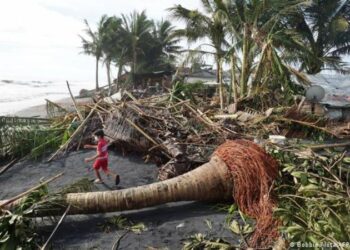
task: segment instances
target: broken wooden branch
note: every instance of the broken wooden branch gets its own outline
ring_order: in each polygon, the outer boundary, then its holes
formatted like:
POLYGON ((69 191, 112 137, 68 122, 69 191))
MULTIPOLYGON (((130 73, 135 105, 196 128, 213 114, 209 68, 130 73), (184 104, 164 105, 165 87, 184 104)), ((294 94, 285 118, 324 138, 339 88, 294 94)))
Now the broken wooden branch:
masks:
POLYGON ((49 243, 52 238, 58 229, 59 227, 62 223, 64 219, 68 213, 70 209, 71 205, 69 205, 66 210, 65 213, 64 213, 55 227, 53 231, 45 243, 40 249, 43 250, 45 250, 49 243))
POLYGON ((129 91, 125 90, 124 93, 125 93, 136 103, 140 105, 142 104, 138 101, 138 99, 133 96, 129 91))
POLYGON ((169 159, 173 158, 168 154, 167 149, 164 145, 163 145, 157 142, 152 138, 138 126, 133 122, 130 119, 126 118, 124 119, 131 125, 144 136, 155 145, 158 146, 159 146, 166 151, 165 153, 169 158, 169 159))
POLYGON ((8 200, 7 200, 0 204, 0 208, 3 208, 25 196, 40 188, 45 185, 55 180, 63 175, 63 172, 62 172, 51 178, 32 188, 8 200))
POLYGON ((13 160, 6 165, 1 168, 0 171, 0 175, 1 175, 16 163, 17 163, 18 159, 15 159, 13 160))
POLYGON ((65 108, 57 103, 51 101, 47 99, 44 100, 47 102, 47 112, 48 110, 48 104, 55 106, 58 110, 62 110, 64 112, 69 113, 69 111, 65 108))
POLYGON ((311 149, 317 150, 321 149, 330 148, 345 147, 350 146, 350 142, 345 142, 343 143, 338 143, 330 144, 314 145, 309 145, 308 147, 311 149))
POLYGON ((324 132, 333 136, 337 138, 339 137, 338 135, 331 131, 323 127, 320 127, 312 123, 301 121, 293 119, 286 118, 276 117, 276 120, 278 120, 291 123, 295 123, 303 126, 308 127, 324 132))
POLYGON ((70 93, 71 98, 73 102, 73 104, 78 115, 81 121, 84 119, 80 111, 79 110, 75 99, 70 88, 69 82, 67 81, 66 81, 69 93, 70 93))

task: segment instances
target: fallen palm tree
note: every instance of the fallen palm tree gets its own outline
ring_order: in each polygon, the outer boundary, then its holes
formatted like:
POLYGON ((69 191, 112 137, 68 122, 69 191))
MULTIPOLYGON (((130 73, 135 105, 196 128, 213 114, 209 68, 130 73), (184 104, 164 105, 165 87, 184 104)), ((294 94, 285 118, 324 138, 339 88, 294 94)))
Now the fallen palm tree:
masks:
POLYGON ((277 222, 273 219, 272 214, 274 203, 269 193, 273 181, 276 177, 278 171, 276 161, 255 144, 245 140, 238 140, 234 141, 228 141, 218 148, 209 162, 183 175, 164 181, 143 186, 114 191, 79 193, 69 193, 65 196, 57 199, 49 204, 45 201, 40 203, 33 209, 33 213, 38 216, 59 214, 70 205, 69 214, 87 214, 111 212, 145 208, 170 202, 185 201, 217 201, 228 200, 233 198, 243 212, 257 220, 256 230, 251 239, 251 246, 266 246, 270 244, 278 237, 277 222))

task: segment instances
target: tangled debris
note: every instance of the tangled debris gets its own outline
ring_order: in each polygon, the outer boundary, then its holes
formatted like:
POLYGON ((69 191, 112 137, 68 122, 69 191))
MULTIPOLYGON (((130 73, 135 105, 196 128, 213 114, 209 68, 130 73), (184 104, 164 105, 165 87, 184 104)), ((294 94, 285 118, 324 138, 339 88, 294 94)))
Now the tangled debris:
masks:
POLYGON ((72 150, 79 149, 82 143, 90 142, 92 132, 98 128, 103 127, 107 136, 111 142, 112 147, 125 154, 130 151, 143 153, 146 161, 154 161, 159 167, 159 179, 162 180, 174 177, 184 173, 208 161, 215 148, 220 145, 228 139, 265 139, 272 134, 277 134, 293 138, 313 138, 318 140, 329 138, 349 138, 348 127, 332 126, 323 118, 308 114, 302 114, 297 110, 297 106, 270 108, 264 112, 255 111, 251 109, 233 114, 224 114, 217 108, 212 106, 209 99, 193 96, 189 99, 180 99, 172 93, 149 97, 142 99, 137 99, 130 92, 126 92, 119 101, 110 98, 98 99, 95 105, 89 104, 80 107, 89 115, 80 124, 66 146, 60 148, 55 157, 72 150))
MULTIPOLYGON (((135 98, 131 93, 125 92, 121 100, 98 98, 92 104, 87 103, 77 106, 83 115, 82 120, 76 112, 71 112, 51 102, 48 105, 50 112, 50 119, 40 120, 30 119, 18 121, 5 117, 1 118, 3 125, 0 129, 1 140, 7 142, 15 142, 19 137, 28 140, 35 138, 37 148, 46 150, 40 151, 21 150, 21 144, 2 144, 0 159, 11 159, 28 155, 37 157, 49 148, 57 150, 49 159, 52 160, 72 151, 80 149, 83 144, 91 141, 91 133, 99 128, 103 127, 114 149, 124 153, 137 151, 145 156, 145 161, 154 161, 159 167, 158 179, 163 180, 183 174, 207 162, 217 147, 229 139, 243 139, 263 141, 270 135, 280 135, 290 138, 311 139, 315 141, 350 138, 350 124, 334 124, 319 116, 299 112, 297 104, 291 107, 275 107, 260 111, 249 108, 231 114, 220 111, 209 99, 192 96, 188 99, 171 93, 139 99, 135 98), (40 139, 54 128, 56 132, 48 148, 40 139), (23 133, 9 133, 9 121, 18 130, 27 130, 28 137, 22 137, 23 133)), ((277 198, 270 196, 272 180, 278 174, 274 159, 262 159, 260 152, 252 143, 246 143, 255 151, 254 155, 241 159, 254 162, 265 161, 272 169, 261 169, 258 164, 253 164, 251 170, 259 172, 262 178, 260 185, 249 182, 249 171, 237 164, 232 163, 232 156, 225 155, 224 149, 217 151, 236 174, 242 189, 236 188, 234 197, 242 212, 257 220, 256 229, 249 244, 257 246, 266 244, 278 236, 277 226, 281 225, 279 232, 285 234, 290 241, 299 241, 322 242, 326 240, 335 243, 349 241, 349 226, 350 197, 349 178, 350 174, 349 161, 345 151, 340 155, 328 152, 330 147, 348 147, 347 143, 337 143, 332 146, 322 145, 303 145, 299 141, 292 145, 282 146, 267 144, 267 150, 279 161, 279 165, 283 167, 279 172, 279 178, 273 187, 277 198), (248 189, 251 193, 249 203, 242 199, 248 189), (315 150, 324 150, 326 154, 317 154, 315 150), (257 187, 263 192, 255 192, 257 187)))

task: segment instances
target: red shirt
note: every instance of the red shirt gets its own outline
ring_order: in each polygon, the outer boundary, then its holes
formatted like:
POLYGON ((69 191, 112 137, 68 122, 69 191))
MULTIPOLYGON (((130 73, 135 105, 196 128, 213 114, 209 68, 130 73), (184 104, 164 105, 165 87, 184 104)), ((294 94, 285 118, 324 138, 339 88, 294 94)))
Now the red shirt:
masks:
POLYGON ((101 139, 98 141, 97 150, 98 158, 96 159, 108 159, 108 145, 105 139, 101 139))

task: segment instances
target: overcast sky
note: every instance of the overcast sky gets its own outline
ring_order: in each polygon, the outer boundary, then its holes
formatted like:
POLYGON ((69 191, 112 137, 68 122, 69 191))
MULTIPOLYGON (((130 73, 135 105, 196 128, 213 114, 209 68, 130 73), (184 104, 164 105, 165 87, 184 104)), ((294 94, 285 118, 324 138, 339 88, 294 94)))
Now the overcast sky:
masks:
MULTIPOLYGON (((81 42, 78 34, 83 34, 84 25, 83 20, 87 19, 92 27, 103 14, 112 15, 126 14, 136 10, 140 11, 145 9, 150 18, 159 19, 168 17, 166 9, 176 4, 181 4, 189 8, 200 8, 200 0, 75 0, 0 0, 0 79, 29 80, 49 80, 94 81, 95 67, 94 58, 81 54, 81 42)), ((105 70, 101 70, 101 79, 106 80, 105 70)), ((348 57, 345 61, 350 61, 348 57)))
MULTIPOLYGON (((92 27, 103 14, 112 15, 118 15, 122 13, 129 13, 135 10, 146 10, 149 17, 156 19, 166 18, 168 14, 165 10, 175 4, 181 4, 189 8, 199 8, 199 0, 189 0, 183 1, 167 0, 47 0, 0 0, 0 79, 29 80, 51 80, 94 81, 94 58, 81 54, 81 42, 79 36, 84 28, 83 20, 87 19, 92 27)), ((101 71, 101 78, 105 80, 105 72, 101 71)))

